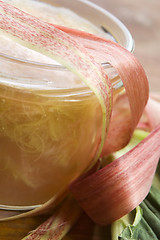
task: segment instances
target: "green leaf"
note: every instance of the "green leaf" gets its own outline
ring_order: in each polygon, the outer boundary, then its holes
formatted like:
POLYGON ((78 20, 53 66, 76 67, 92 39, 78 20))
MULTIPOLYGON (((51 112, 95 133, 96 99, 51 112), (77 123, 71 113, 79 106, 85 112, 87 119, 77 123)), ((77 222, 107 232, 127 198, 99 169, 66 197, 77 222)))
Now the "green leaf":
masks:
POLYGON ((128 239, 133 239, 135 233, 136 227, 139 223, 141 221, 142 215, 142 211, 140 207, 138 207, 137 206, 136 211, 137 212, 133 211, 120 219, 114 222, 111 227, 112 240, 123 239, 127 240, 128 239), (123 233, 123 235, 121 238, 121 233, 123 233))

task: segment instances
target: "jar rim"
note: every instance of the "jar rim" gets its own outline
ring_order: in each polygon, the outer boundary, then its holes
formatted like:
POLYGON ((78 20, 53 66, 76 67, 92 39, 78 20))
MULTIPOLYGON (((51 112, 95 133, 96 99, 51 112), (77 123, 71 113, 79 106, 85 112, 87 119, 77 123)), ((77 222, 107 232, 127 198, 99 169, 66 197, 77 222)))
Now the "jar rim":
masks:
MULTIPOLYGON (((113 33, 109 30, 102 26, 101 27, 105 32, 106 30, 108 34, 112 36, 113 39, 127 49, 128 51, 133 52, 134 50, 134 41, 131 34, 125 25, 116 17, 111 13, 105 9, 87 0, 77 0, 77 2, 82 3, 87 6, 87 7, 92 8, 107 17, 114 25, 117 29, 121 31, 121 35, 122 33, 125 40, 126 41, 122 44, 117 40, 118 36, 116 36, 116 33, 113 33)), ((22 59, 17 57, 11 56, 7 54, 3 53, 0 52, 0 58, 2 58, 8 61, 10 61, 32 66, 33 67, 40 67, 45 69, 60 70, 68 70, 67 68, 60 64, 52 64, 42 63, 34 61, 22 59)), ((106 63, 100 63, 103 65, 104 64, 106 67, 106 63)))

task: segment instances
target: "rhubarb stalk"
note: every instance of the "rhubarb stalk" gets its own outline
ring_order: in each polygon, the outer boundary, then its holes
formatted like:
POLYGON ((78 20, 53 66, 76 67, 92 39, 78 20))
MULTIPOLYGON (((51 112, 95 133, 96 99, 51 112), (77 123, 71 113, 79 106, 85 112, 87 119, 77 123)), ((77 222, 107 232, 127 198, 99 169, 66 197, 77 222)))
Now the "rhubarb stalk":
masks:
POLYGON ((43 223, 36 229, 29 234, 29 235, 22 239, 23 240, 41 240, 50 239, 59 240, 63 238, 68 232, 79 217, 82 211, 75 201, 75 200, 70 197, 67 198, 67 199, 63 201, 63 202, 53 214, 52 216, 43 223))
POLYGON ((74 38, 50 24, 44 22, 10 5, 0 1, 0 28, 3 32, 5 34, 14 40, 27 47, 36 51, 40 52, 45 55, 56 60, 80 77, 93 91, 96 95, 102 108, 103 115, 102 122, 102 132, 100 144, 97 153, 96 160, 98 158, 102 149, 104 142, 110 119, 112 106, 112 95, 111 86, 108 78, 104 70, 94 57, 92 57, 84 47, 74 38))
POLYGON ((106 225, 120 218, 131 211, 142 202, 148 193, 150 189, 159 159, 160 153, 160 124, 152 133, 134 148, 102 169, 86 178, 75 181, 71 186, 71 191, 81 206, 87 213, 91 217, 93 221, 101 225, 106 225))
POLYGON ((117 70, 118 74, 122 81, 126 92, 127 97, 123 101, 119 100, 118 106, 114 105, 113 113, 109 130, 108 136, 104 145, 102 154, 103 156, 112 152, 114 152, 120 149, 126 145, 130 139, 137 124, 143 112, 145 106, 147 102, 149 90, 148 81, 146 76, 144 70, 139 62, 132 54, 118 44, 113 42, 94 35, 76 30, 65 28, 67 27, 57 26, 60 29, 69 34, 75 38, 82 43, 92 56, 96 56, 100 62, 109 63, 117 70), (127 113, 124 116, 124 108, 120 109, 122 105, 124 106, 126 104, 127 98, 130 106, 130 112, 128 107, 125 109, 127 113))

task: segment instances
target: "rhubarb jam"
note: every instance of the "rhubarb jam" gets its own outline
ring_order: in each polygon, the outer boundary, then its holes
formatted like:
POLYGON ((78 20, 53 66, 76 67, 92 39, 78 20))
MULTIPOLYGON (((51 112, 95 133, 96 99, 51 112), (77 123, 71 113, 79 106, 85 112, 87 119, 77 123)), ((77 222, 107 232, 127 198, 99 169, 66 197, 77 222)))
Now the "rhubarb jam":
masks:
MULTIPOLYGON (((0 91, 0 187, 1 191, 0 198, 0 205, 21 206, 29 206, 42 204, 54 196, 61 190, 66 189, 70 182, 81 174, 89 165, 92 161, 97 150, 100 141, 102 116, 100 106, 95 96, 85 84, 73 74, 56 63, 55 61, 22 46, 1 34, 0 37, 0 53, 9 55, 13 58, 11 60, 1 56, 0 91), (40 62, 36 64, 32 63, 31 61, 40 62), (41 66, 42 63, 47 65, 41 66)), ((97 34, 104 35, 103 31, 78 16, 69 10, 45 4, 41 2, 28 0, 22 1, 6 1, 36 16, 53 23, 74 27, 97 34)))
POLYGON ((64 188, 87 167, 94 157, 99 142, 101 130, 100 131, 101 121, 101 110, 96 98, 92 93, 81 96, 67 96, 63 95, 63 91, 59 91, 59 96, 55 96, 55 91, 49 90, 25 89, 21 86, 15 87, 1 84, 0 89, 0 168, 0 187, 1 191, 0 200, 1 204, 14 205, 33 205, 43 203, 64 188))

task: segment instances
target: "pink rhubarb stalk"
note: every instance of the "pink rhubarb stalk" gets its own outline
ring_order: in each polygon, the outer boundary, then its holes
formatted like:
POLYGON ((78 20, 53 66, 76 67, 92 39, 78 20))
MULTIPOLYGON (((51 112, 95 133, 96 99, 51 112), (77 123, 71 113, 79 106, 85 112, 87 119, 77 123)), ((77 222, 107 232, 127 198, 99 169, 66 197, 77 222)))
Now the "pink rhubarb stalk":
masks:
POLYGON ((138 124, 137 128, 142 129, 146 131, 151 131, 155 128, 160 124, 160 94, 156 93, 150 93, 150 95, 146 106, 143 114, 138 124))
POLYGON ((65 200, 64 201, 49 219, 48 219, 43 223, 36 229, 29 234, 29 235, 22 239, 25 240, 43 240, 48 239, 61 240, 68 232, 79 217, 82 211, 75 201, 75 200, 70 197, 65 200))
MULTIPOLYGON (((98 66, 98 72, 94 66, 97 66, 97 62, 109 62, 117 71, 124 85, 130 106, 130 111, 128 107, 125 115, 119 114, 119 110, 114 109, 107 140, 103 148, 102 156, 118 150, 125 146, 128 142, 139 120, 148 99, 148 81, 141 65, 132 54, 118 44, 94 35, 73 29, 46 23, 6 4, 1 4, 5 13, 5 23, 2 23, 1 27, 10 34, 18 37, 18 39, 25 40, 20 44, 24 44, 29 47, 46 55, 55 59, 71 70, 78 74, 83 71, 84 76, 81 75, 82 78, 95 93, 100 101, 102 107, 103 115, 107 114, 106 128, 108 124, 110 116, 111 100, 110 84, 101 68, 99 70, 99 63, 98 66), (101 79, 95 75, 95 70, 103 77, 101 79), (108 86, 107 91, 104 82, 105 80, 108 86), (12 21, 7 20, 7 16, 11 17, 12 21), (20 34, 19 31, 25 28, 20 34), (38 30, 35 33, 34 29, 38 30), (54 46, 50 46, 52 43, 54 46), (105 102, 106 108, 104 105, 105 102)), ((104 124, 105 120, 103 117, 102 141, 99 154, 104 141, 104 124)))
POLYGON ((147 105, 146 105, 144 113, 148 121, 149 129, 150 131, 156 127, 160 124, 160 95, 157 95, 154 94, 150 95, 147 105))
POLYGON ((134 148, 121 157, 117 159, 113 162, 108 165, 97 172, 83 179, 78 180, 73 183, 70 188, 71 192, 77 200, 80 205, 91 218, 95 222, 101 225, 106 225, 120 218, 132 210, 136 207, 143 201, 150 189, 160 155, 160 124, 150 135, 134 148))
POLYGON ((130 106, 130 110, 127 105, 124 112, 124 106, 127 101, 125 98, 120 104, 114 106, 113 113, 109 130, 108 136, 105 143, 102 154, 103 156, 112 152, 114 152, 120 149, 126 145, 130 139, 133 132, 143 112, 145 106, 147 102, 149 90, 148 81, 144 71, 141 65, 134 56, 134 55, 129 52, 118 44, 113 42, 91 34, 72 29, 60 26, 56 26, 58 28, 74 37, 74 38, 78 39, 78 42, 82 43, 92 56, 96 56, 99 61, 104 63, 107 62, 111 64, 116 70, 123 83, 126 93, 128 100, 130 106))
POLYGON ((99 156, 103 146, 110 119, 112 107, 112 96, 111 85, 109 80, 105 72, 100 63, 99 64, 95 57, 91 56, 81 43, 80 43, 74 38, 52 25, 42 21, 10 5, 0 1, 0 28, 3 32, 5 34, 22 45, 39 52, 49 57, 54 59, 63 65, 74 73, 78 76, 90 87, 97 97, 102 108, 103 115, 102 122, 102 132, 99 149, 95 158, 96 160, 99 156))

